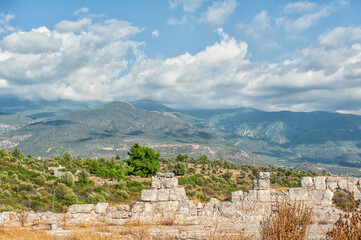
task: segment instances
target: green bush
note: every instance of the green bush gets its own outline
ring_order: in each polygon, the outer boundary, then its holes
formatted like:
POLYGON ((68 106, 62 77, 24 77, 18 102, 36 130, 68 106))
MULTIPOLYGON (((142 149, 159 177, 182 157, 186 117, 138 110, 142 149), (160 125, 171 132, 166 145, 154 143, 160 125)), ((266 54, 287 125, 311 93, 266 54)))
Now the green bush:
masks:
POLYGON ((173 168, 174 168, 173 173, 174 171, 175 175, 180 176, 184 175, 187 171, 187 167, 185 163, 181 162, 179 162, 175 164, 173 168))
POLYGON ((61 177, 60 180, 60 182, 61 182, 65 184, 70 187, 72 187, 74 184, 74 180, 73 175, 69 172, 64 173, 61 177))
POLYGON ((94 192, 90 194, 87 198, 88 199, 86 199, 88 203, 89 203, 95 204, 101 202, 106 202, 106 199, 101 194, 94 192))
POLYGON ((118 190, 116 191, 116 195, 117 195, 123 198, 124 199, 128 199, 130 197, 128 193, 126 191, 122 190, 118 190))

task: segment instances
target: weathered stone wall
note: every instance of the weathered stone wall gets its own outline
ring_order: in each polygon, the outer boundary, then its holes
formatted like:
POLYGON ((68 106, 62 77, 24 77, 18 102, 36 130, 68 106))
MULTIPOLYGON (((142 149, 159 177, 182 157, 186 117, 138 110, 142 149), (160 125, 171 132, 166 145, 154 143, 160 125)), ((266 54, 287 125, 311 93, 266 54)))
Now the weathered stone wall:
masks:
MULTIPOLYGON (((203 205, 202 203, 195 204, 187 198, 185 189, 178 185, 178 180, 173 173, 158 173, 152 177, 151 188, 146 190, 142 190, 141 200, 128 205, 121 205, 116 207, 110 206, 106 203, 74 205, 70 206, 67 213, 30 213, 27 220, 27 225, 36 228, 43 228, 53 230, 61 229, 65 224, 75 226, 80 224, 124 226, 131 222, 150 224, 160 224, 167 221, 171 221, 175 229, 177 225, 188 226, 190 232, 197 230, 197 234, 192 236, 196 239, 201 239, 205 237, 206 232, 215 227, 220 230, 231 231, 242 230, 254 235, 258 234, 262 220, 270 214, 276 203, 284 199, 292 201, 301 201, 311 207, 313 212, 313 222, 309 234, 309 239, 323 239, 324 235, 338 219, 342 212, 332 206, 332 199, 335 191, 344 190, 353 193, 357 201, 361 196, 361 180, 356 178, 327 177, 303 177, 300 182, 300 186, 283 191, 270 190, 270 174, 266 172, 261 172, 258 179, 254 180, 253 189, 246 192, 238 191, 232 192, 232 202, 222 202, 214 198, 203 205)), ((0 225, 14 225, 19 224, 18 215, 13 212, 2 212, 0 216, 0 225)))

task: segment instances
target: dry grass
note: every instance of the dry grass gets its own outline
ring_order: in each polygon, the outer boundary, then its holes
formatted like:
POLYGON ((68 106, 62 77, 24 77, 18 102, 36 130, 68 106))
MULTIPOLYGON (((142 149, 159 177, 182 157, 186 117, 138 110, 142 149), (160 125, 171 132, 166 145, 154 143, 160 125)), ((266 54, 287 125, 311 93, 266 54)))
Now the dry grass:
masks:
POLYGON ((312 213, 310 209, 302 203, 290 203, 284 200, 278 204, 276 211, 263 222, 261 230, 261 235, 263 240, 301 240, 306 239, 307 230, 311 223, 312 213))
POLYGON ((327 234, 327 235, 326 239, 331 240, 357 240, 361 239, 361 210, 357 209, 356 205, 353 194, 352 197, 352 210, 351 212, 347 212, 346 217, 341 214, 339 219, 335 224, 332 230, 330 230, 327 234))

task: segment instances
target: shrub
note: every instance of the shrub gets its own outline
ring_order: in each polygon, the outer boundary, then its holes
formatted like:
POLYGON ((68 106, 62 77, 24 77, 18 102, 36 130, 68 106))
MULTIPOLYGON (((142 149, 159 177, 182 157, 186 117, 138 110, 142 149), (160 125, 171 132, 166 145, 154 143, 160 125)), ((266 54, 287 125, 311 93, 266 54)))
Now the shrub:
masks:
POLYGON ((39 175, 39 176, 34 179, 36 180, 34 180, 37 185, 44 186, 46 181, 46 179, 43 175, 39 175))
POLYGON ((187 172, 187 168, 186 164, 182 162, 179 162, 175 164, 173 168, 174 168, 173 172, 176 173, 174 174, 180 176, 185 174, 187 172))
POLYGON ((82 169, 78 175, 79 182, 84 184, 88 184, 89 182, 90 175, 87 171, 83 169, 83 171, 82 169))
POLYGON ((353 195, 352 196, 352 210, 345 215, 341 214, 339 219, 335 224, 332 230, 329 231, 326 235, 326 239, 329 240, 357 240, 361 239, 361 210, 356 208, 356 203, 355 203, 353 195))
POLYGON ((128 165, 129 166, 133 168, 132 174, 134 175, 143 176, 149 176, 153 175, 160 170, 160 163, 159 159, 160 157, 160 153, 155 153, 154 149, 153 149, 149 147, 142 146, 138 143, 135 143, 131 148, 129 152, 128 151, 129 159, 125 160, 125 161, 128 165))
POLYGON ((70 187, 72 187, 74 185, 74 181, 73 176, 70 172, 67 172, 65 173, 61 176, 60 181, 61 182, 65 184, 70 187))
POLYGON ((265 220, 262 224, 261 233, 263 240, 287 240, 291 239, 296 240, 301 240, 306 239, 306 235, 308 227, 310 226, 312 213, 311 210, 302 203, 293 202, 292 204, 288 202, 284 201, 277 204, 277 210, 267 218, 265 220))
POLYGON ((106 200, 101 194, 94 192, 92 193, 88 196, 86 200, 87 200, 87 202, 94 204, 101 202, 105 202, 106 200))
POLYGON ((116 193, 117 195, 125 199, 128 199, 130 197, 128 193, 126 191, 122 190, 117 190, 116 193))

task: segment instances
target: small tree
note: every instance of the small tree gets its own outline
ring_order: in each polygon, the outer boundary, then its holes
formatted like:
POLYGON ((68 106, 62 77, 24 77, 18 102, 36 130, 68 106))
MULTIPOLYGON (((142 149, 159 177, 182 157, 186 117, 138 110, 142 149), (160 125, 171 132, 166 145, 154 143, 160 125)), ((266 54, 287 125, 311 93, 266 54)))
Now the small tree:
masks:
POLYGON ((139 143, 135 143, 131 148, 129 152, 128 151, 129 159, 125 160, 125 161, 129 166, 133 168, 132 174, 134 175, 143 176, 149 176, 153 175, 160 170, 160 163, 159 159, 160 157, 160 153, 155 153, 154 149, 153 149, 149 147, 141 146, 139 143))
POLYGON ((82 169, 78 175, 79 182, 84 184, 88 184, 90 176, 90 175, 87 171, 83 169, 83 171, 82 169))
POLYGON ((64 173, 61 177, 60 182, 64 183, 65 184, 70 187, 72 187, 74 185, 74 181, 73 176, 70 172, 68 172, 64 173))
POLYGON ((179 162, 175 164, 174 167, 174 171, 172 171, 176 174, 175 175, 181 176, 179 175, 183 175, 187 172, 187 168, 186 164, 183 163, 183 162, 179 162))

